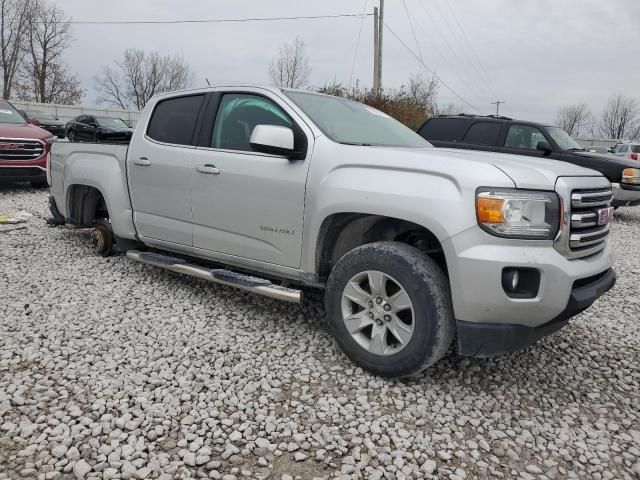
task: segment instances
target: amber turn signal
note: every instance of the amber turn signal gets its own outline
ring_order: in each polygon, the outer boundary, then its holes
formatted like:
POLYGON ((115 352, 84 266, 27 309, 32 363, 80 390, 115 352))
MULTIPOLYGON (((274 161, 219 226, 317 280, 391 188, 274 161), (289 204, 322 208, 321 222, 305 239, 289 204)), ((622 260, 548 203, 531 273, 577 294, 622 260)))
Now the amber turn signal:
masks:
POLYGON ((503 212, 503 208, 506 200, 498 198, 490 198, 478 196, 476 202, 478 221, 484 223, 503 223, 504 219, 503 212))

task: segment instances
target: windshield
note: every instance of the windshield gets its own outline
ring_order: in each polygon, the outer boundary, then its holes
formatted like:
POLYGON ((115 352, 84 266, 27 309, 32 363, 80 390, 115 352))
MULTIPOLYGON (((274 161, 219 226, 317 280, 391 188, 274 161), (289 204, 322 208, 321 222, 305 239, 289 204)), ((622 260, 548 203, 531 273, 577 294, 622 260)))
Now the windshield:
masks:
POLYGON ((57 118, 53 115, 45 112, 33 111, 29 111, 25 112, 29 118, 31 118, 39 120, 57 120, 57 118))
POLYGON ((407 127, 384 113, 363 104, 333 96, 295 91, 283 91, 317 126, 320 130, 332 140, 341 144, 383 146, 394 146, 416 148, 424 148, 433 146, 407 127))
POLYGON ((15 124, 25 124, 26 122, 22 115, 8 102, 6 100, 0 99, 0 123, 15 124))
POLYGON ((95 117, 99 125, 103 127, 114 128, 118 129, 129 128, 127 124, 122 120, 118 118, 108 117, 95 117))
POLYGON ((547 127, 548 132, 559 147, 559 148, 563 150, 568 150, 573 149, 584 150, 570 135, 560 128, 556 127, 547 127))

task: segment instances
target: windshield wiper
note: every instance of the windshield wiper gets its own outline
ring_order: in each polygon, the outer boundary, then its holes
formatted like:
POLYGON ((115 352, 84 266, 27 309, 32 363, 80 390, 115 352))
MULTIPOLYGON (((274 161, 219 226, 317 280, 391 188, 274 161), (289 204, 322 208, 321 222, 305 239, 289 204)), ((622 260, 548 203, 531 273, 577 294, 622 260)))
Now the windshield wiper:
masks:
POLYGON ((566 150, 568 151, 586 151, 586 149, 582 147, 573 147, 575 148, 570 148, 566 150))

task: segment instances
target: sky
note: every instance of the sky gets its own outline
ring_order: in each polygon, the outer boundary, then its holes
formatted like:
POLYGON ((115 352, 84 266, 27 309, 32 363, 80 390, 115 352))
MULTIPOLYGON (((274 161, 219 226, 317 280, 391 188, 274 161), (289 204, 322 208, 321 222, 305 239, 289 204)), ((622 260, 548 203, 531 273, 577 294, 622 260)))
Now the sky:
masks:
MULTIPOLYGON (((495 114, 494 100, 501 100, 500 113, 511 117, 543 122, 552 122, 560 106, 585 101, 597 116, 611 94, 622 93, 640 100, 640 0, 406 0, 406 11, 403 0, 385 0, 385 23, 405 43, 405 47, 386 29, 383 38, 383 88, 396 88, 409 81, 410 75, 425 71, 416 56, 440 78, 439 105, 460 104, 467 113, 495 114)), ((268 68, 280 45, 297 37, 305 42, 312 71, 310 86, 321 86, 335 81, 347 85, 350 78, 365 87, 371 86, 373 66, 373 18, 369 16, 364 18, 341 18, 234 23, 155 25, 73 25, 74 42, 64 57, 72 70, 76 72, 88 92, 83 103, 94 106, 97 96, 93 78, 102 66, 120 59, 124 50, 131 47, 182 55, 195 73, 194 87, 227 83, 269 83, 268 68)), ((58 5, 75 21, 114 20, 174 20, 323 15, 371 12, 380 0, 325 0, 321 2, 297 0, 57 0, 58 5)))

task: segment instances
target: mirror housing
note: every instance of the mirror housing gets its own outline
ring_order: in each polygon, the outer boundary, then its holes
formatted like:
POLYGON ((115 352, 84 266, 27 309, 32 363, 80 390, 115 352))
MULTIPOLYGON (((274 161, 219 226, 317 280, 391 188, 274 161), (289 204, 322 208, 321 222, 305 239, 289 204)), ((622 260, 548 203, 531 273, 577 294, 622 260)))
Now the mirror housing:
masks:
POLYGON ((296 153, 294 149, 294 134, 292 129, 285 127, 273 125, 257 125, 252 132, 250 139, 250 144, 253 150, 259 152, 268 154, 284 156, 288 158, 293 156, 296 153))
POLYGON ((550 144, 546 141, 541 141, 537 143, 536 149, 544 152, 545 155, 550 155, 552 152, 552 148, 550 144))

